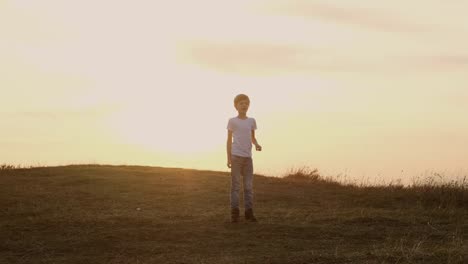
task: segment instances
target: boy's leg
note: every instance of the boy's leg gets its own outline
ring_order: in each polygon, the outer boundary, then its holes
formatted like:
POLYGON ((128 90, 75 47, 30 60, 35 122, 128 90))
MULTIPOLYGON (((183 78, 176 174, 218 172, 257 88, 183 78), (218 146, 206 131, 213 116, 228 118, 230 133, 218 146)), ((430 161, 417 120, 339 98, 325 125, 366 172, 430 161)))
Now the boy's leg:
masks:
POLYGON ((245 158, 245 161, 242 168, 243 182, 244 192, 244 196, 245 210, 248 210, 253 208, 253 163, 252 158, 245 158))
POLYGON ((245 219, 248 221, 253 222, 257 222, 257 220, 254 215, 253 210, 253 163, 252 158, 246 158, 243 168, 244 184, 244 190, 245 212, 245 219))
POLYGON ((234 221, 238 220, 239 216, 239 197, 241 181, 241 168, 242 162, 241 158, 234 155, 232 155, 231 160, 231 187, 230 198, 231 212, 232 220, 234 221))

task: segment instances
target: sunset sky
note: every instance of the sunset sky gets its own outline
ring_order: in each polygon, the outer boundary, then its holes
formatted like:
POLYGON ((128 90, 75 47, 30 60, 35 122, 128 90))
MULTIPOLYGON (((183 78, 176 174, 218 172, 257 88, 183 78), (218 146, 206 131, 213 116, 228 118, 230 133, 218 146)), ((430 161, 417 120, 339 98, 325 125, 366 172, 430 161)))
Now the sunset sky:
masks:
POLYGON ((292 168, 306 166, 317 168, 325 174, 345 174, 361 179, 413 177, 430 170, 455 175, 468 174, 468 25, 466 1, 415 0, 411 1, 266 0, 126 1, 0 0, 0 163, 30 165, 58 165, 84 163, 147 165, 204 169, 226 171, 226 127, 228 119, 236 115, 232 99, 241 92, 250 96, 251 106, 248 115, 257 118, 257 137, 264 150, 253 154, 256 173, 280 175, 292 168))

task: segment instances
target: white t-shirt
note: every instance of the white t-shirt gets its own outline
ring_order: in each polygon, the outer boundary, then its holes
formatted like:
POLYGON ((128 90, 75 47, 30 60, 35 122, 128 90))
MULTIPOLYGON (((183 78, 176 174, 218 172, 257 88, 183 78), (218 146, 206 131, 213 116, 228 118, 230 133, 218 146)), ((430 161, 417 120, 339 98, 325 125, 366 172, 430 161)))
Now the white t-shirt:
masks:
POLYGON ((241 119, 237 117, 233 117, 235 118, 230 118, 227 127, 227 129, 233 132, 233 141, 231 153, 233 155, 245 157, 252 157, 252 142, 251 138, 252 130, 257 130, 256 120, 253 118, 241 119))

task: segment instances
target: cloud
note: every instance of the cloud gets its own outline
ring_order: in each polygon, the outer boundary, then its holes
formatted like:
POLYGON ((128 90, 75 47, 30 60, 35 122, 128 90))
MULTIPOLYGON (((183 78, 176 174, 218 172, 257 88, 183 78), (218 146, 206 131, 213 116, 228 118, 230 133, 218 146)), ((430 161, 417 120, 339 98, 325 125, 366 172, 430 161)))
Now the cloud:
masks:
POLYGON ((468 66, 468 55, 446 55, 444 56, 435 56, 430 58, 429 62, 434 66, 451 67, 451 68, 460 67, 464 67, 468 66))
POLYGON ((215 70, 225 72, 235 73, 243 75, 268 75, 302 73, 343 72, 399 72, 406 71, 421 72, 439 70, 450 70, 468 67, 468 56, 462 54, 446 55, 431 54, 421 55, 404 54, 391 56, 384 55, 376 56, 352 56, 346 52, 330 49, 317 49, 296 45, 279 45, 262 43, 231 43, 199 41, 185 43, 179 46, 179 59, 186 63, 190 63, 215 70))
POLYGON ((308 69, 308 63, 300 57, 305 53, 311 53, 308 49, 303 47, 290 45, 265 44, 255 43, 231 43, 194 41, 196 42, 187 42, 180 44, 178 49, 179 55, 179 60, 222 71, 229 72, 235 72, 245 74, 275 74, 281 72, 302 71, 308 69))
POLYGON ((418 71, 422 72, 433 71, 450 71, 460 69, 464 69, 468 68, 468 56, 463 54, 441 55, 436 54, 432 55, 418 56, 410 55, 405 57, 401 57, 395 58, 388 68, 392 68, 397 71, 418 71))
POLYGON ((381 31, 408 33, 421 32, 432 30, 423 24, 410 23, 395 15, 391 16, 383 9, 359 7, 351 7, 335 6, 328 4, 319 3, 308 0, 297 0, 295 1, 288 1, 283 3, 269 4, 263 8, 266 12, 275 14, 291 16, 296 16, 314 19, 320 19, 373 30, 381 31))
POLYGON ((70 110, 64 109, 50 110, 28 111, 0 111, 0 118, 9 118, 13 120, 24 119, 28 120, 33 119, 39 120, 40 119, 63 120, 76 119, 85 118, 83 119, 92 118, 99 118, 111 114, 113 110, 109 109, 89 108, 91 109, 79 110, 70 110))

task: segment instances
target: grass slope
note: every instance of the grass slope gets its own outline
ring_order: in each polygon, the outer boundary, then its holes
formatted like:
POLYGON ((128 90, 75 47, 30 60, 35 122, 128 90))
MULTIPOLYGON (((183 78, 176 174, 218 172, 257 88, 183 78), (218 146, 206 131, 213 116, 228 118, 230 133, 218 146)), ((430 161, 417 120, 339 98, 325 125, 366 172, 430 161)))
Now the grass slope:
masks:
POLYGON ((468 197, 466 188, 450 187, 438 188, 434 186, 404 188, 400 186, 372 187, 345 186, 320 179, 302 180, 292 176, 287 179, 272 178, 256 175, 254 180, 255 210, 259 223, 246 223, 230 224, 229 219, 229 197, 230 179, 228 174, 220 172, 133 166, 76 165, 74 166, 0 170, 0 263, 259 263, 468 263, 468 197))

